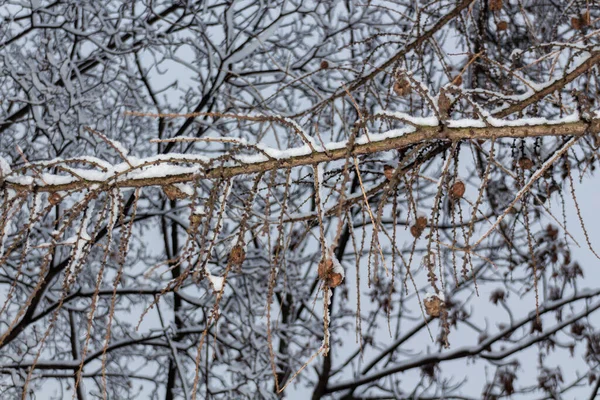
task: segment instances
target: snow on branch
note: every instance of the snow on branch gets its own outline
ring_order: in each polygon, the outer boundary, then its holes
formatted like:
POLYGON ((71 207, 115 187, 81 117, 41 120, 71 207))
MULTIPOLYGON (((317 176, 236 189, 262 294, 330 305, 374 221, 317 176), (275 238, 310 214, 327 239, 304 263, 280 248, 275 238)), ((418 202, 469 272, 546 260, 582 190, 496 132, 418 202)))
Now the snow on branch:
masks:
MULTIPOLYGON (((373 117, 394 119, 407 122, 409 126, 377 134, 362 136, 355 140, 350 150, 348 141, 334 142, 315 148, 304 132, 297 132, 306 144, 302 146, 282 151, 259 144, 248 146, 258 151, 256 155, 236 155, 235 160, 230 160, 215 166, 215 159, 197 155, 169 154, 140 159, 129 157, 126 162, 111 165, 101 160, 86 158, 65 160, 59 159, 37 163, 18 169, 3 168, 2 185, 6 188, 18 191, 59 192, 102 186, 125 188, 133 188, 190 182, 197 179, 231 178, 237 176, 338 160, 351 156, 370 154, 402 148, 419 143, 440 140, 456 141, 474 139, 484 140, 495 138, 520 138, 550 136, 581 136, 587 133, 600 131, 600 117, 584 122, 575 115, 556 120, 538 118, 532 119, 528 118, 506 121, 494 118, 492 123, 487 126, 480 120, 467 119, 448 121, 448 126, 443 129, 430 118, 409 118, 406 114, 380 113, 373 117), (26 175, 30 170, 54 167, 66 174, 26 175), (84 162, 95 168, 89 169, 74 169, 66 166, 76 162, 84 162)), ((286 119, 285 124, 295 130, 299 129, 297 124, 291 124, 286 119)))

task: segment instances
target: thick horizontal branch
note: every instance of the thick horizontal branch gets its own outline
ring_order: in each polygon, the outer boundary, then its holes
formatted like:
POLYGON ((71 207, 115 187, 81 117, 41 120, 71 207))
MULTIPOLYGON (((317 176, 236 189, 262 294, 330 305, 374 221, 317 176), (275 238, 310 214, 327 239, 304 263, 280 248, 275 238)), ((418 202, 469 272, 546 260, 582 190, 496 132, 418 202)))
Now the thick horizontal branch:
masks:
POLYGON ((352 147, 349 152, 346 143, 332 143, 317 151, 312 151, 307 146, 270 158, 264 155, 264 160, 248 162, 240 162, 235 165, 210 168, 196 168, 193 173, 190 168, 180 173, 160 173, 160 168, 153 172, 149 169, 161 163, 168 163, 174 166, 185 163, 204 165, 210 165, 210 161, 200 161, 192 156, 177 155, 169 160, 144 160, 130 171, 126 170, 104 180, 87 179, 80 177, 66 183, 46 183, 37 177, 33 177, 33 183, 27 184, 18 180, 23 176, 7 176, 2 185, 6 188, 22 191, 55 192, 64 191, 74 191, 97 186, 109 188, 134 188, 192 182, 196 179, 227 179, 237 176, 314 164, 344 159, 349 156, 359 156, 402 148, 424 142, 443 141, 456 141, 474 139, 483 140, 505 138, 521 138, 551 136, 558 137, 582 136, 587 132, 597 133, 600 129, 600 119, 595 119, 590 122, 585 121, 531 124, 531 120, 509 121, 511 126, 451 127, 458 125, 456 120, 443 130, 438 126, 426 125, 415 125, 413 132, 396 134, 392 131, 379 135, 370 135, 370 141, 364 140, 352 147), (135 172, 144 172, 139 176, 129 176, 135 172))

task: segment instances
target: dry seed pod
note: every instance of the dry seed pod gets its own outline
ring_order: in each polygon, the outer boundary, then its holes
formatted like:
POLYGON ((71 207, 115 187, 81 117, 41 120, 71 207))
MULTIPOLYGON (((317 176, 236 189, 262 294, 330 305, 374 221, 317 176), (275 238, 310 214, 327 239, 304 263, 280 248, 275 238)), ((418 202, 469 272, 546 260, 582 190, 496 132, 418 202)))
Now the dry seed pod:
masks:
POLYGON ((326 69, 329 68, 329 64, 327 60, 322 60, 320 64, 320 68, 322 69, 326 69))
POLYGON ((462 76, 461 75, 457 75, 452 81, 452 84, 456 86, 461 86, 463 82, 462 76))
POLYGON ((229 255, 231 263, 234 265, 240 266, 244 261, 245 259, 245 251, 241 245, 237 245, 232 248, 230 255, 229 255))
POLYGON ((460 180, 455 182, 452 186, 450 190, 451 197, 455 199, 459 199, 463 197, 465 192, 465 184, 461 181, 460 180))
POLYGON ((319 262, 318 269, 318 274, 320 279, 325 282, 326 285, 331 288, 334 288, 340 285, 344 278, 342 273, 336 272, 331 258, 324 258, 319 262))
POLYGON ((581 28, 581 21, 579 17, 572 17, 571 20, 571 24, 572 28, 576 30, 580 30, 581 28))
POLYGON ((580 18, 580 24, 582 27, 590 25, 591 22, 590 13, 591 12, 587 11, 583 13, 580 18))
POLYGON ((333 266, 333 261, 328 258, 324 258, 319 262, 318 267, 318 275, 321 280, 327 280, 330 271, 332 270, 333 266))
POLYGON ((503 5, 503 1, 501 0, 489 0, 488 6, 489 4, 489 10, 493 12, 496 12, 501 10, 503 5))
POLYGON ((190 224, 189 231, 192 232, 196 230, 199 227, 202 220, 202 215, 196 214, 191 214, 190 219, 190 224))
POLYGON ((423 231, 423 229, 421 229, 416 225, 412 225, 410 228, 410 232, 413 237, 418 238, 420 237, 423 231))
POLYGON ((507 30, 508 26, 508 25, 506 21, 499 21, 497 25, 497 30, 499 31, 503 31, 507 30))
POLYGON ((394 92, 399 96, 405 96, 411 93, 411 86, 409 81, 405 79, 401 79, 399 80, 398 80, 394 83, 393 88, 394 92))
POLYGON ((162 188, 165 194, 169 200, 183 199, 187 197, 187 195, 180 189, 177 186, 170 184, 166 185, 163 185, 162 188))
POLYGON ((424 298, 424 305, 427 315, 435 318, 440 316, 441 312, 445 306, 445 302, 436 295, 424 298))
POLYGON ((202 219, 202 215, 198 214, 192 214, 190 217, 192 224, 197 225, 195 226, 199 225, 202 219))
POLYGON ((390 165, 384 165, 384 174, 387 180, 391 180, 393 176, 395 168, 390 165))
POLYGON ((338 273, 332 272, 329 277, 328 280, 328 286, 332 288, 334 288, 340 285, 343 279, 343 278, 342 274, 338 273))
POLYGON ((60 203, 62 199, 62 198, 58 193, 54 192, 48 198, 48 200, 51 205, 55 205, 60 203))
POLYGON ((419 216, 416 220, 416 226, 420 229, 425 229, 427 226, 428 219, 424 216, 419 216))
POLYGON ((518 160, 518 167, 524 170, 529 170, 533 168, 533 161, 530 159, 526 157, 523 157, 518 160))

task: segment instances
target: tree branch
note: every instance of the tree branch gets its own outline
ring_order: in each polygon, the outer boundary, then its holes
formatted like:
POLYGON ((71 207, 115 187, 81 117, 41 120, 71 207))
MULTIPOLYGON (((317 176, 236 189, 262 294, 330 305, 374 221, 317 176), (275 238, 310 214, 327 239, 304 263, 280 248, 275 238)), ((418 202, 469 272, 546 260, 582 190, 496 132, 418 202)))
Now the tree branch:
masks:
MULTIPOLYGON (((196 179, 225 179, 237 176, 338 160, 348 157, 370 154, 402 148, 423 142, 445 140, 456 141, 474 139, 511 138, 581 136, 588 132, 598 132, 600 128, 600 119, 596 118, 589 123, 583 121, 571 122, 547 123, 528 125, 526 121, 510 121, 516 126, 450 127, 441 132, 439 126, 423 125, 416 125, 414 132, 393 136, 393 131, 380 135, 371 135, 368 142, 355 145, 349 153, 345 143, 330 144, 326 152, 323 148, 313 152, 307 147, 296 149, 295 154, 256 162, 241 162, 232 166, 221 166, 212 168, 192 167, 180 173, 165 173, 161 166, 168 165, 180 168, 180 164, 192 164, 209 165, 210 161, 180 155, 158 160, 154 158, 143 161, 133 168, 115 174, 105 180, 89 179, 80 176, 67 183, 45 183, 34 177, 28 177, 33 183, 24 183, 21 176, 7 175, 3 183, 4 188, 25 192, 33 191, 44 192, 75 191, 94 186, 102 186, 106 188, 133 188, 191 182, 196 179), (129 174, 144 171, 141 177, 130 177, 129 174), (156 171, 151 170, 156 167, 156 171)), ((59 178, 64 182, 65 176, 59 178)))

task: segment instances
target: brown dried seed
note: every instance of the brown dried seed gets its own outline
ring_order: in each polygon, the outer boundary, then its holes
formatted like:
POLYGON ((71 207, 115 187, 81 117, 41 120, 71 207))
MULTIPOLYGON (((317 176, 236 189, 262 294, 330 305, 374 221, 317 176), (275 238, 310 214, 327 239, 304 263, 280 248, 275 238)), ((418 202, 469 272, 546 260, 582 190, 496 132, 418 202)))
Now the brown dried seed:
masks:
POLYGON ((581 29, 581 21, 579 17, 572 17, 571 20, 571 25, 573 29, 577 30, 581 29))
POLYGON ((163 185, 162 187, 165 194, 169 199, 170 200, 183 199, 187 197, 187 195, 181 190, 176 186, 171 184, 167 184, 169 185, 163 185))
POLYGON ((497 30, 499 31, 503 31, 507 30, 508 26, 508 23, 505 21, 499 21, 497 25, 497 30))
POLYGON ((333 263, 332 259, 328 258, 324 258, 319 262, 318 269, 318 275, 321 280, 324 281, 327 286, 334 288, 340 285, 343 280, 343 275, 340 273, 334 272, 333 267, 333 263))
POLYGON ((327 280, 328 277, 330 272, 333 267, 333 262, 331 259, 327 258, 323 258, 319 263, 318 268, 318 275, 321 280, 327 280))
POLYGON ((198 214, 192 214, 190 217, 190 231, 192 231, 196 230, 199 226, 202 220, 202 216, 198 214))
POLYGON ((53 193, 48 197, 48 200, 51 205, 55 205, 60 203, 62 199, 62 198, 57 192, 53 193))
POLYGON ((419 216, 416 220, 416 226, 421 230, 426 228, 428 220, 427 219, 425 216, 419 216))
POLYGON ((245 258, 245 252, 242 246, 241 245, 237 245, 232 248, 229 258, 230 256, 231 263, 238 266, 242 264, 244 262, 245 258))
POLYGON ((583 13, 582 14, 580 18, 581 27, 590 25, 591 22, 590 13, 591 12, 587 11, 583 13))
POLYGON ((413 237, 418 238, 420 237, 423 231, 424 230, 420 229, 417 225, 412 225, 410 228, 410 232, 413 237))
POLYGON ((328 282, 328 286, 332 288, 334 288, 340 285, 343 279, 342 274, 338 273, 334 273, 332 272, 329 277, 328 282))
POLYGON ((395 82, 393 88, 394 92, 399 96, 405 96, 411 93, 411 86, 409 81, 405 79, 400 79, 395 82))
POLYGON ((320 64, 320 68, 322 69, 326 69, 329 68, 329 62, 326 60, 322 60, 320 64))
POLYGON ((526 170, 529 170, 533 168, 533 164, 534 165, 532 160, 526 157, 523 157, 518 160, 518 164, 519 168, 526 170))
POLYGON ((458 75, 452 80, 452 84, 456 86, 461 86, 463 82, 463 80, 462 75, 458 75))
POLYGON ((489 4, 489 10, 495 12, 495 11, 499 11, 501 10, 503 5, 503 1, 501 0, 489 0, 488 6, 489 4))
POLYGON ((465 190, 465 184, 461 181, 456 181, 452 186, 450 192, 452 198, 457 199, 461 198, 464 196, 465 190))
POLYGON ((389 165, 384 165, 384 174, 387 180, 391 180, 392 179, 395 168, 393 166, 389 165))
POLYGON ((432 296, 432 297, 424 299, 424 306, 427 314, 432 317, 439 317, 440 313, 444 306, 445 306, 443 301, 438 297, 436 296, 432 296))

